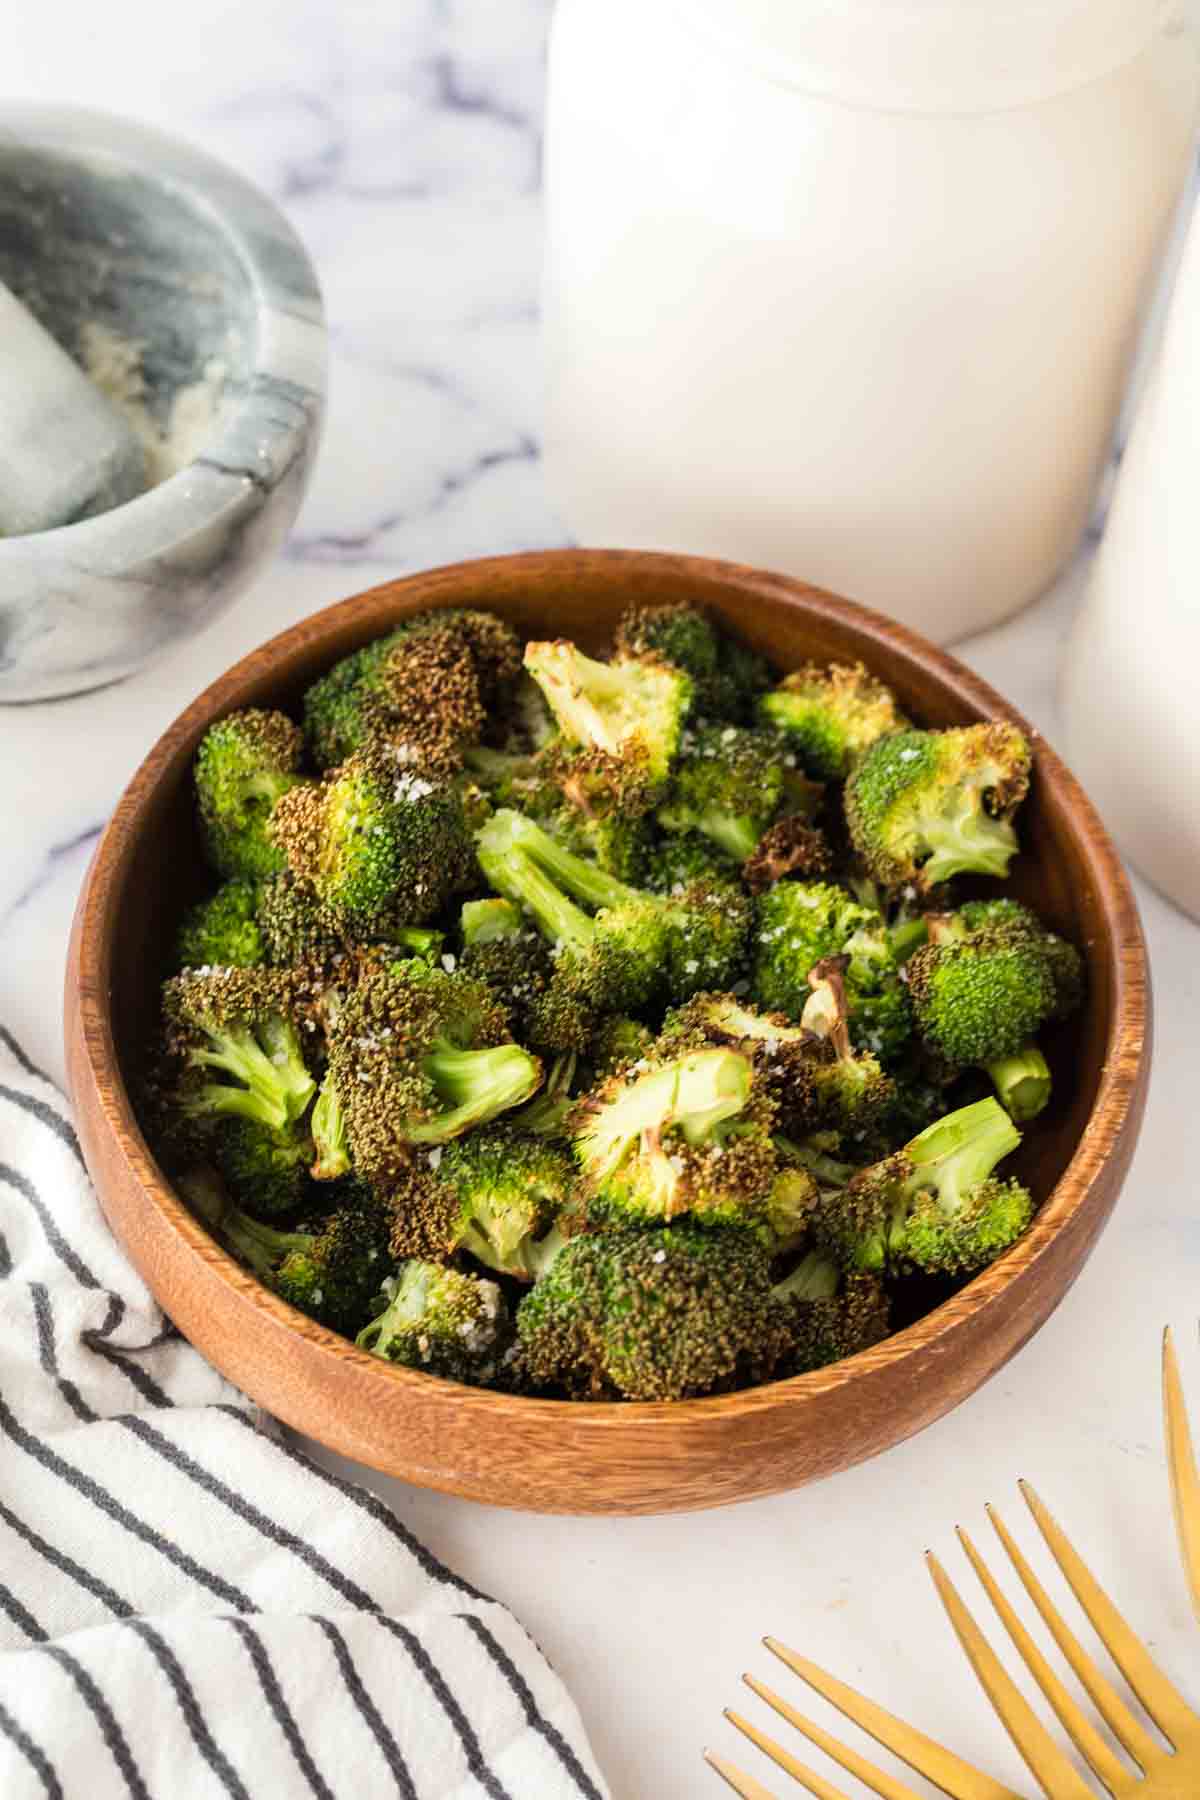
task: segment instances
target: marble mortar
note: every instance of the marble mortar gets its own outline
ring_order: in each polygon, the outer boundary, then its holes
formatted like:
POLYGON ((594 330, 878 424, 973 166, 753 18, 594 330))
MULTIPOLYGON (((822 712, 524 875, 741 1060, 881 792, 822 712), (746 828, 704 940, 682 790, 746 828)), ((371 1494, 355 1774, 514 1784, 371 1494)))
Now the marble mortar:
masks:
POLYGON ((321 294, 309 258, 287 221, 259 191, 211 157, 160 133, 95 111, 7 105, 0 116, 0 276, 76 359, 84 362, 90 339, 130 348, 149 429, 166 434, 180 393, 218 396, 212 418, 181 467, 141 496, 105 514, 33 536, 0 538, 0 704, 62 697, 117 681, 206 624, 232 602, 281 543, 297 513, 318 443, 323 413, 326 338, 321 294))

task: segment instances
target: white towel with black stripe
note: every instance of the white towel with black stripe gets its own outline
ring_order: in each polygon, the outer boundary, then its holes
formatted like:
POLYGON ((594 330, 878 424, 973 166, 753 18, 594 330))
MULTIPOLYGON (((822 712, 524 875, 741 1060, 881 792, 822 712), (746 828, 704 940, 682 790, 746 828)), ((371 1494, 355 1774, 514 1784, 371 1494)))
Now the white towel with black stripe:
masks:
POLYGON ((0 1794, 7 1800, 349 1800, 386 1795, 435 1800, 605 1800, 606 1791, 572 1700, 512 1615, 439 1565, 378 1498, 314 1465, 175 1333, 110 1234, 96 1202, 62 1098, 0 1028, 0 1794))

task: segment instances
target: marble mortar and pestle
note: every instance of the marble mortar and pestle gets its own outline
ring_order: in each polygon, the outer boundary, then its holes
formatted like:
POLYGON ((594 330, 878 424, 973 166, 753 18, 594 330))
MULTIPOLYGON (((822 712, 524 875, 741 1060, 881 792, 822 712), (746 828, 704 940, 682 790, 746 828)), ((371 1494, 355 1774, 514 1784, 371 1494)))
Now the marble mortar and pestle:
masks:
POLYGON ((205 625, 233 601, 282 542, 298 510, 319 440, 324 403, 326 336, 319 286, 305 249, 276 207, 245 180, 200 151, 150 129, 100 113, 66 108, 7 106, 0 116, 0 704, 68 696, 119 680, 205 625))

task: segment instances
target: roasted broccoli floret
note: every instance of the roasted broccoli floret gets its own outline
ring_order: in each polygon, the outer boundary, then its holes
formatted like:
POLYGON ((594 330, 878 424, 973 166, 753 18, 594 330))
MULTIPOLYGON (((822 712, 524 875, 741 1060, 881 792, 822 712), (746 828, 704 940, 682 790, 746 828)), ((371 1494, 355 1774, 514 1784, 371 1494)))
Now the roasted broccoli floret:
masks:
POLYGON ((230 1202, 222 1187, 202 1170, 192 1170, 179 1183, 193 1208, 228 1250, 248 1266, 268 1288, 311 1317, 346 1336, 353 1336, 366 1323, 390 1262, 387 1254, 390 1220, 385 1206, 367 1188, 352 1182, 340 1188, 333 1212, 302 1229, 280 1230, 264 1224, 230 1202))
POLYGON ((227 1117, 217 1122, 203 1144, 230 1189, 250 1212, 261 1218, 274 1219, 295 1213, 307 1197, 314 1147, 307 1129, 297 1125, 275 1129, 244 1117, 227 1117))
POLYGON ((467 751, 467 764, 496 807, 514 809, 533 819, 576 854, 594 857, 602 868, 625 881, 638 883, 645 873, 654 841, 653 827, 645 811, 650 801, 641 764, 626 767, 604 753, 579 750, 556 738, 535 754, 508 754, 482 746, 467 751))
POLYGON ((468 1384, 489 1385, 494 1379, 509 1336, 509 1323, 501 1291, 495 1282, 427 1261, 411 1260, 382 1285, 387 1305, 357 1336, 358 1346, 385 1360, 468 1384))
POLYGON ((962 873, 1004 877, 1019 846, 1011 819, 1030 786, 1031 754, 1027 740, 1013 723, 997 722, 943 731, 906 730, 876 741, 851 772, 845 790, 846 817, 852 841, 872 877, 890 889, 911 882, 926 889, 962 873))
POLYGON ((435 774, 422 774, 398 761, 391 747, 374 742, 347 760, 325 783, 292 790, 275 809, 270 829, 296 879, 311 892, 337 928, 357 941, 370 941, 385 931, 389 919, 419 925, 432 919, 456 890, 466 885, 473 867, 472 844, 458 788, 435 774))
POLYGON ((249 709, 233 713, 210 727, 202 739, 195 758, 194 775, 204 847, 211 864, 221 875, 259 878, 283 867, 283 857, 265 829, 278 799, 304 781, 299 771, 303 740, 297 726, 281 712, 249 709))
POLYGON ((830 1256, 816 1249, 805 1254, 790 1275, 772 1288, 772 1299, 785 1311, 791 1335, 789 1352, 777 1374, 796 1374, 822 1368, 875 1345, 890 1334, 890 1301, 879 1278, 865 1273, 844 1273, 830 1256))
POLYGON ((815 1128, 824 1109, 818 1096, 817 1073, 833 1054, 804 1027, 792 1024, 782 1013, 756 1011, 732 993, 705 992, 667 1013, 656 1045, 659 1056, 677 1057, 715 1045, 735 1048, 754 1062, 757 1080, 771 1098, 779 1130, 805 1134, 815 1128))
POLYGON ((292 1210, 302 1200, 313 1149, 304 1119, 316 1085, 305 1063, 300 1028, 301 999, 294 980, 281 972, 258 968, 188 971, 164 985, 165 1061, 152 1102, 156 1135, 173 1161, 200 1143, 246 1206, 268 1217, 292 1210))
POLYGON ((680 893, 695 881, 737 883, 739 876, 738 862, 717 848, 712 840, 696 832, 671 832, 662 836, 648 852, 643 885, 647 890, 662 894, 680 893))
POLYGON ((457 972, 452 975, 416 961, 367 971, 346 996, 328 1035, 329 1076, 342 1114, 353 1168, 367 1180, 385 1179, 402 1173, 411 1161, 413 1146, 440 1145, 528 1100, 541 1084, 541 1063, 507 1036, 506 1014, 483 983, 457 972))
POLYGON ((374 738, 385 738, 413 765, 446 769, 456 767, 464 747, 481 737, 490 713, 520 672, 520 644, 511 627, 495 615, 452 609, 416 615, 390 633, 343 659, 307 691, 304 701, 305 731, 316 764, 325 770, 335 767, 374 738))
POLYGON ((1017 1181, 995 1177, 995 1166, 1020 1143, 1020 1134, 996 1099, 985 1099, 943 1117, 894 1154, 855 1175, 843 1191, 824 1198, 813 1218, 818 1239, 849 1269, 896 1273, 910 1266, 932 1273, 963 1274, 985 1267, 1021 1236, 1034 1216, 1029 1191, 1017 1181))
POLYGON ((898 708, 892 692, 860 664, 809 665, 803 666, 758 700, 759 721, 782 732, 808 774, 823 782, 844 780, 860 756, 880 738, 904 729, 908 722, 898 708))
POLYGON ((765 832, 752 854, 742 865, 742 878, 752 893, 761 894, 789 876, 812 882, 823 881, 831 872, 834 865, 833 853, 823 832, 798 814, 791 814, 779 820, 765 832))
POLYGON ((179 968, 252 967, 268 961, 266 947, 257 917, 259 889, 257 882, 241 878, 227 880, 211 897, 197 903, 185 917, 176 941, 176 961, 179 968))
POLYGON ((169 1056, 181 1072, 177 1095, 181 1108, 192 1117, 237 1117, 282 1132, 305 1114, 316 1088, 305 1062, 297 1021, 296 985, 283 972, 254 968, 186 972, 165 983, 163 998, 169 1056))
POLYGON ((580 1102, 567 1123, 586 1185, 588 1224, 607 1227, 668 1222, 686 1212, 704 1224, 762 1225, 776 1171, 776 1156, 770 1133, 776 1117, 765 1085, 757 1079, 753 1057, 729 1049, 711 1048, 610 1076, 580 1102))
POLYGON ((969 922, 952 915, 930 919, 931 942, 914 952, 907 965, 908 989, 919 1034, 929 1050, 948 1066, 988 1066, 1023 1049, 1047 1020, 1065 1017, 1082 996, 1082 960, 1073 946, 1043 928, 1033 915, 969 929, 969 922))
POLYGON ((595 662, 565 640, 527 644, 524 664, 542 690, 565 741, 609 760, 593 765, 597 774, 607 770, 612 780, 622 781, 625 769, 640 770, 651 787, 663 783, 678 752, 684 720, 692 700, 691 678, 673 666, 650 658, 626 658, 607 663, 595 662))
POLYGON ((534 1387, 564 1390, 579 1398, 623 1397, 634 1400, 674 1400, 768 1378, 790 1347, 785 1311, 772 1301, 767 1252, 753 1233, 731 1230, 698 1231, 685 1224, 658 1230, 575 1237, 568 1242, 517 1310, 518 1356, 522 1377, 534 1387))
POLYGON ((658 821, 668 831, 701 833, 738 862, 751 856, 781 808, 792 814, 811 812, 820 793, 789 770, 777 739, 730 725, 704 725, 684 733, 681 755, 673 771, 667 792, 656 813, 658 821))
POLYGON ((656 657, 684 671, 692 680, 695 692, 694 709, 698 717, 750 724, 757 696, 770 685, 773 674, 764 658, 718 630, 702 612, 683 603, 630 607, 620 620, 615 637, 615 651, 621 657, 656 657))
POLYGON ((602 1010, 637 1010, 661 991, 674 1000, 735 979, 741 973, 752 919, 751 903, 733 886, 695 882, 680 894, 660 896, 630 888, 584 858, 576 857, 535 823, 509 811, 499 811, 478 838, 479 861, 490 884, 530 913, 542 934, 556 947, 558 984, 602 1010), (584 905, 599 909, 593 919, 581 910, 584 905))
POLYGON ((257 886, 256 921, 263 945, 265 961, 276 968, 294 968, 303 965, 318 966, 329 962, 345 949, 347 940, 328 910, 318 900, 314 892, 286 870, 269 877, 257 886))
POLYGON ((589 1039, 586 1049, 586 1062, 597 1077, 603 1077, 625 1069, 647 1057, 654 1046, 654 1034, 642 1023, 626 1015, 610 1014, 601 1019, 589 1039))
POLYGON ((798 1017, 809 999, 809 971, 828 956, 847 956, 845 979, 852 1042, 890 1062, 902 1052, 913 1032, 909 1004, 882 915, 852 899, 844 890, 829 883, 785 881, 768 891, 758 902, 759 921, 750 990, 760 1004, 798 1017))
POLYGON ((452 1248, 466 1251, 492 1270, 526 1280, 533 1280, 551 1252, 546 1240, 560 1214, 567 1208, 579 1179, 569 1149, 548 1137, 494 1125, 474 1132, 448 1145, 437 1163, 437 1180, 449 1190, 452 1248))

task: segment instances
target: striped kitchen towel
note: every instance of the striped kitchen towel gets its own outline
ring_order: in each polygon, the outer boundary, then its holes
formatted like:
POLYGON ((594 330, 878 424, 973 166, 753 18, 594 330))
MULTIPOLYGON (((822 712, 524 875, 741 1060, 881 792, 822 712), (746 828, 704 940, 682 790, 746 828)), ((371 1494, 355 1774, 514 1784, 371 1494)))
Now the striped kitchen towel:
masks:
POLYGON ((83 1167, 78 1141, 59 1093, 0 1028, 0 1794, 7 1800, 244 1800, 359 1800, 393 1794, 412 1800, 604 1800, 605 1791, 572 1701, 513 1616, 441 1565, 374 1495, 314 1465, 203 1360, 170 1325, 108 1231, 83 1167))

